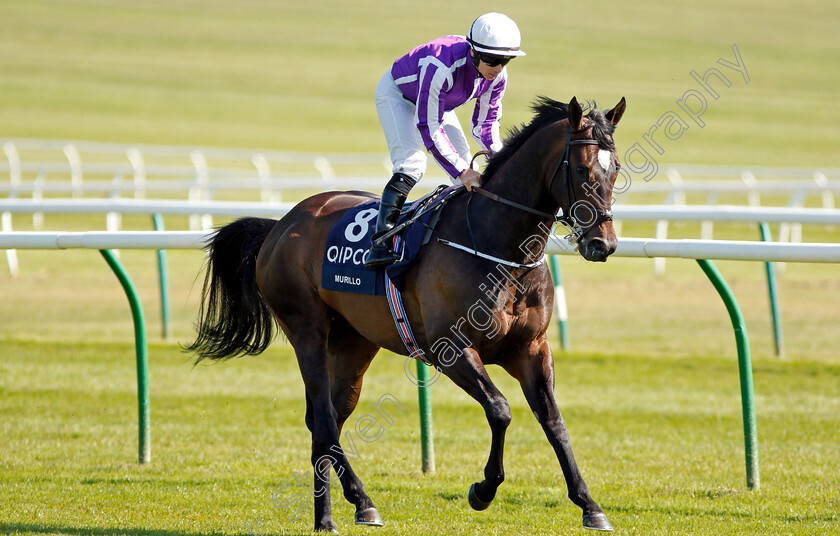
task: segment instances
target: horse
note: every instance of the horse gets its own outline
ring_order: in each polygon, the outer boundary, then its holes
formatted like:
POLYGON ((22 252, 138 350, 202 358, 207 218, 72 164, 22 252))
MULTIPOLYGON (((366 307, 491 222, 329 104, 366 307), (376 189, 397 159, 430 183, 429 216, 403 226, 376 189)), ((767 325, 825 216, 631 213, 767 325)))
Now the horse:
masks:
MULTIPOLYGON (((406 273, 402 291, 405 311, 423 358, 482 405, 492 434, 484 479, 469 486, 468 502, 476 511, 489 507, 504 479, 503 455, 506 430, 511 422, 510 404, 489 378, 485 365, 498 365, 517 379, 559 462, 571 501, 582 509, 584 528, 614 530, 600 506, 594 501, 575 461, 569 434, 554 397, 554 361, 547 337, 554 296, 552 280, 539 246, 544 246, 557 220, 569 227, 580 254, 589 261, 605 261, 618 244, 611 214, 612 190, 620 166, 612 135, 627 106, 624 98, 606 113, 593 104, 584 109, 575 97, 567 104, 539 96, 532 105, 535 115, 531 122, 512 129, 502 149, 488 158, 479 190, 456 194, 442 210, 432 241, 423 247, 406 273), (480 319, 470 307, 480 304, 486 318, 480 319), (458 250, 452 244, 470 245, 458 250)), ((195 341, 184 347, 200 360, 261 354, 271 343, 278 325, 294 349, 305 387, 305 423, 311 433, 311 460, 314 470, 314 530, 336 531, 330 500, 330 468, 334 469, 346 500, 355 506, 355 524, 382 525, 382 519, 339 444, 342 428, 358 403, 364 374, 381 347, 403 356, 409 353, 394 323, 385 297, 323 289, 322 262, 328 232, 348 209, 376 198, 373 194, 357 191, 319 193, 297 204, 282 219, 242 218, 216 230, 210 241, 195 341)))

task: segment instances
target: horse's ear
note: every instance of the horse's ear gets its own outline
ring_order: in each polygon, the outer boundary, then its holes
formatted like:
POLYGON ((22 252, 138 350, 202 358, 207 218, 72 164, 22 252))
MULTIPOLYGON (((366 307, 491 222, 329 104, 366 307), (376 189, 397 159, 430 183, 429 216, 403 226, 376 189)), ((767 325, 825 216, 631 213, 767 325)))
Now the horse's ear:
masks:
POLYGON ((577 97, 573 97, 570 102, 568 106, 569 117, 569 121, 570 125, 573 130, 579 130, 581 125, 582 117, 582 109, 576 98, 577 97))
POLYGON ((606 119, 613 125, 617 125, 624 113, 626 108, 626 101, 624 97, 622 97, 619 103, 611 110, 605 114, 606 119))

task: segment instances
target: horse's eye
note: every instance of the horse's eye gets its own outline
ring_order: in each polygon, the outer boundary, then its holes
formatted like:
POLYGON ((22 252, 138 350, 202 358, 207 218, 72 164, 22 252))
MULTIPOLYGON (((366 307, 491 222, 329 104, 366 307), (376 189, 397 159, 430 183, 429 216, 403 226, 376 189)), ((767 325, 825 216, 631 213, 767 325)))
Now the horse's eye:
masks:
POLYGON ((576 173, 579 175, 588 175, 589 171, 588 167, 587 167, 583 165, 579 165, 577 166, 576 167, 576 173))

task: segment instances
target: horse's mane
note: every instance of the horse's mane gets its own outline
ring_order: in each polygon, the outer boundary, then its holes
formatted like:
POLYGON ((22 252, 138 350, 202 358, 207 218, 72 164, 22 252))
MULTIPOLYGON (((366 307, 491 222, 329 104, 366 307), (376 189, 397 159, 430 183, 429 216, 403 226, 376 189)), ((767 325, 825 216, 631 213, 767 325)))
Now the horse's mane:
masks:
MULTIPOLYGON (((513 127, 506 138, 503 148, 491 157, 483 173, 485 182, 491 178, 501 166, 516 153, 533 134, 545 126, 564 119, 568 119, 568 104, 551 99, 545 96, 538 96, 531 108, 536 114, 529 124, 518 127, 513 127)), ((593 125, 592 134, 601 149, 613 150, 615 146, 612 137, 615 127, 606 118, 603 112, 597 108, 597 103, 593 101, 587 101, 584 105, 585 117, 589 119, 593 125)))

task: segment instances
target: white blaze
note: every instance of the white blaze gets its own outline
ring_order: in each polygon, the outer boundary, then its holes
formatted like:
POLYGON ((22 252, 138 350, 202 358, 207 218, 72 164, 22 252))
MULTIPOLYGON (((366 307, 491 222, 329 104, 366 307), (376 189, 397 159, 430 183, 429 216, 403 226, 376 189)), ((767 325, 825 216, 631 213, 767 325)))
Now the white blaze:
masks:
POLYGON ((598 160, 600 165, 606 173, 609 168, 611 160, 611 152, 607 150, 600 149, 598 155, 598 160))

